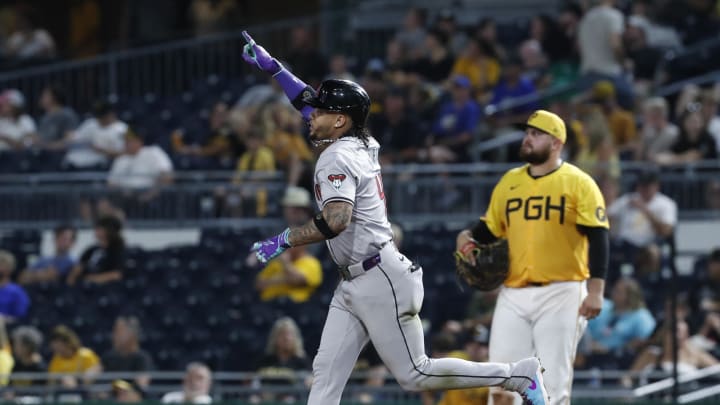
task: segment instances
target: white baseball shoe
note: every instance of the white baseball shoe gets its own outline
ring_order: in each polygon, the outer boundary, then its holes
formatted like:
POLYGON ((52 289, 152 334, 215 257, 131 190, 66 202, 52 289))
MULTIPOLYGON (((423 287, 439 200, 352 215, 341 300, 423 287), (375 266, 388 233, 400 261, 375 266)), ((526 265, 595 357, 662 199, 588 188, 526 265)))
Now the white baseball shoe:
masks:
POLYGON ((523 399, 525 405, 545 405, 549 404, 549 398, 543 380, 542 374, 544 369, 536 357, 532 357, 520 361, 514 364, 513 372, 512 373, 513 377, 522 377, 521 383, 518 383, 516 378, 512 378, 503 387, 507 389, 518 392, 523 399))

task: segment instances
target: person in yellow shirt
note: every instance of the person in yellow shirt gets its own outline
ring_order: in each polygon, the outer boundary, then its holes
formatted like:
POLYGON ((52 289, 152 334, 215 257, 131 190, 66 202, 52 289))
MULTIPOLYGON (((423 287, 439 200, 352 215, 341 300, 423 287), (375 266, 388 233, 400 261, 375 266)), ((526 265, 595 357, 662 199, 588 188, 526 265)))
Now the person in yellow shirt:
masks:
POLYGON ((265 217, 268 212, 267 197, 267 190, 260 185, 256 187, 242 187, 242 185, 252 183, 262 183, 264 176, 273 176, 276 171, 276 164, 272 149, 267 146, 265 133, 262 128, 252 128, 244 139, 246 150, 237 161, 236 170, 233 176, 232 182, 234 186, 229 190, 223 187, 219 188, 215 191, 215 197, 219 212, 223 215, 265 217), (254 210, 246 209, 242 206, 252 207, 254 201, 254 210))
POLYGON ((492 46, 479 39, 471 39, 466 46, 461 54, 456 60, 451 73, 451 77, 460 75, 469 78, 474 91, 482 98, 483 94, 488 94, 499 80, 501 68, 492 46))
MULTIPOLYGON (((505 173, 494 189, 485 215, 472 228, 461 232, 456 240, 458 252, 469 252, 477 243, 490 243, 501 238, 507 238, 509 249, 509 272, 499 294, 492 322, 490 338, 490 362, 517 361, 527 356, 538 355, 546 369, 544 378, 551 405, 570 403, 573 367, 578 342, 589 319, 596 318, 602 307, 609 252, 608 223, 604 199, 597 184, 587 173, 560 158, 567 136, 564 121, 556 114, 538 109, 527 119, 520 155, 527 163, 505 173)), ((513 400, 492 388, 494 405, 513 400)))
POLYGON ((68 375, 67 374, 78 374, 82 375, 82 384, 87 385, 91 384, 95 376, 102 371, 100 360, 96 353, 87 347, 83 347, 81 342, 76 333, 66 326, 60 325, 53 329, 50 339, 50 344, 53 355, 48 367, 48 373, 53 374, 66 374, 56 378, 50 378, 51 384, 59 384, 66 388, 76 388, 79 384, 76 376, 68 375))
POLYGON ((603 112, 607 119, 612 135, 613 142, 621 157, 632 159, 637 148, 640 140, 637 133, 637 129, 634 117, 632 113, 622 108, 618 105, 615 87, 610 81, 600 81, 595 84, 592 89, 592 95, 593 101, 601 107, 603 112))
POLYGON ((10 374, 13 369, 15 363, 10 346, 4 317, 0 316, 0 386, 6 386, 8 383, 10 374))
MULTIPOLYGON (((306 302, 322 282, 322 267, 320 261, 306 250, 306 246, 297 246, 288 250, 275 259, 270 261, 264 269, 257 275, 255 286, 259 293, 262 300, 267 301, 282 297, 286 297, 295 302, 306 302)), ((287 190, 281 202, 285 218, 290 226, 297 226, 309 220, 311 200, 310 194, 306 189, 290 186, 287 190)))

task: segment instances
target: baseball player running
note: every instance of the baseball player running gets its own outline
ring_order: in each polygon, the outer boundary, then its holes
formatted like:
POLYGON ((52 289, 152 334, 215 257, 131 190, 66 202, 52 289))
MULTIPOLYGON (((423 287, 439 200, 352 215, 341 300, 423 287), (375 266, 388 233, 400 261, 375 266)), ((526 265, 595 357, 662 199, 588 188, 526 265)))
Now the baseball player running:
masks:
POLYGON ((309 405, 328 405, 339 404, 344 387, 362 348, 371 340, 382 360, 403 388, 412 391, 490 386, 497 386, 520 393, 529 404, 547 404, 547 396, 542 379, 542 369, 537 358, 530 357, 511 363, 481 363, 449 358, 431 359, 425 354, 423 331, 418 315, 423 299, 422 268, 409 260, 397 250, 386 214, 385 199, 378 160, 379 144, 367 131, 365 125, 371 101, 364 89, 355 83, 343 80, 325 80, 316 92, 288 71, 262 47, 244 32, 247 41, 243 55, 244 60, 273 75, 294 105, 309 122, 312 145, 321 148, 315 171, 315 197, 321 212, 305 225, 289 228, 277 235, 254 244, 251 249, 261 262, 266 262, 290 247, 326 240, 331 256, 338 266, 342 279, 333 296, 317 353, 313 363, 313 381, 308 400, 309 405))
MULTIPOLYGON (((526 134, 519 154, 528 164, 508 171, 494 188, 486 214, 472 229, 462 231, 457 238, 457 251, 468 252, 467 244, 490 243, 500 238, 508 238, 510 269, 498 298, 492 323, 489 353, 491 361, 501 362, 513 361, 536 354, 548 368, 545 379, 552 405, 570 403, 573 364, 577 345, 588 320, 598 315, 603 301, 604 279, 608 264, 608 225, 603 198, 594 180, 576 167, 559 159, 566 137, 565 123, 558 115, 539 109, 531 115, 525 125, 526 134)), ((507 394, 493 393, 495 404, 501 403, 507 394)))

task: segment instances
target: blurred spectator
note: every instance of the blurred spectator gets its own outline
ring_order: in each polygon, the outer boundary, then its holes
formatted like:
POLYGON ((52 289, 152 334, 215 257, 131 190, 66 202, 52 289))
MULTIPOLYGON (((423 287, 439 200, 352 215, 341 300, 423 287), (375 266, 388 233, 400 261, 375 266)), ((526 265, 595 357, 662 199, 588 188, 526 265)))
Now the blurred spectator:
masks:
POLYGON ((63 163, 70 168, 83 170, 100 169, 106 168, 110 160, 123 152, 124 146, 124 136, 128 128, 127 124, 117 119, 114 109, 108 102, 100 101, 93 104, 93 117, 84 121, 80 125, 65 142, 67 150, 63 163))
POLYGON ((349 68, 348 57, 342 53, 339 53, 331 55, 329 63, 329 72, 325 79, 335 79, 344 80, 357 81, 354 75, 349 68))
POLYGON ((672 235, 678 220, 677 205, 672 199, 660 192, 660 184, 658 171, 648 170, 639 175, 635 187, 635 191, 621 196, 607 208, 607 213, 614 230, 613 237, 624 257, 624 262, 634 264, 636 278, 641 279, 647 276, 656 274, 660 268, 661 253, 660 246, 666 239, 672 235))
POLYGON ((231 27, 230 17, 237 7, 236 0, 192 0, 188 13, 193 23, 195 35, 199 37, 221 32, 231 27))
POLYGON ((171 160, 165 151, 156 145, 146 145, 144 139, 145 134, 140 133, 129 127, 124 135, 125 152, 114 159, 108 175, 108 186, 126 192, 136 192, 140 193, 137 197, 142 201, 148 201, 156 196, 159 192, 159 188, 172 182, 173 178, 173 168, 171 160))
POLYGON ((715 88, 704 90, 701 94, 700 98, 702 114, 706 124, 706 128, 715 141, 716 146, 719 156, 720 154, 720 117, 718 114, 718 106, 720 99, 720 85, 715 84, 715 88))
POLYGON ((23 318, 26 314, 30 305, 30 299, 24 289, 20 286, 11 281, 16 265, 16 261, 15 257, 11 252, 4 250, 0 250, 0 316, 11 322, 15 320, 23 318))
POLYGON ((59 225, 53 230, 54 238, 54 251, 53 255, 41 257, 29 267, 21 272, 18 278, 18 283, 24 285, 50 283, 55 283, 66 278, 76 263, 76 259, 72 256, 70 252, 76 240, 76 229, 69 225, 59 225))
POLYGON ((693 285, 691 289, 693 309, 690 320, 700 325, 698 332, 692 338, 693 343, 699 347, 717 354, 720 350, 720 248, 715 248, 709 254, 696 261, 693 285))
MULTIPOLYGON (((647 384, 647 373, 659 370, 669 373, 673 370, 673 354, 670 335, 672 329, 666 321, 659 329, 658 344, 646 347, 635 359, 629 370, 628 375, 622 379, 622 384, 629 388, 633 386, 633 377, 640 375, 640 384, 647 384)), ((689 338, 689 331, 687 323, 682 319, 678 319, 676 331, 678 348, 678 361, 677 366, 678 374, 682 375, 696 370, 718 364, 718 360, 704 350, 695 346, 689 338)))
POLYGON ((66 375, 55 377, 51 377, 51 382, 64 388, 76 388, 80 385, 90 385, 97 376, 102 370, 102 366, 98 357, 92 349, 83 346, 79 338, 75 332, 66 326, 60 325, 54 328, 50 337, 50 345, 53 355, 48 367, 48 373, 53 374, 82 374, 82 381, 78 381, 77 377, 73 375, 66 375))
POLYGON ((314 160, 314 156, 302 134, 303 121, 300 114, 293 108, 283 103, 273 103, 265 106, 262 112, 262 126, 267 138, 266 143, 268 147, 272 149, 276 168, 286 174, 287 184, 291 186, 306 184, 311 188, 313 183, 312 165, 314 160))
POLYGON ((570 2, 566 2, 561 9, 557 19, 558 28, 564 37, 563 42, 569 45, 568 54, 569 62, 579 61, 578 46, 578 35, 579 25, 583 15, 583 8, 576 2, 572 1, 570 2))
POLYGON ((538 101, 528 99, 537 93, 536 88, 532 81, 523 75, 523 67, 521 59, 517 55, 511 54, 504 62, 502 69, 502 74, 501 78, 493 90, 491 99, 489 104, 498 108, 499 112, 492 116, 492 123, 496 126, 505 126, 520 122, 532 112, 540 108, 538 101), (507 109, 503 108, 506 104, 516 102, 514 107, 507 109), (517 103, 519 100, 526 100, 525 102, 517 103))
POLYGON ((0 150, 15 149, 24 149, 32 144, 32 137, 36 130, 36 126, 34 120, 28 115, 24 113, 25 99, 22 93, 15 89, 9 89, 0 93, 0 150))
POLYGON ((624 47, 627 52, 627 58, 625 64, 629 72, 632 73, 636 89, 638 88, 638 82, 641 81, 646 88, 656 79, 656 74, 657 66, 662 57, 663 51, 648 44, 647 36, 648 21, 643 17, 631 16, 628 20, 623 36, 624 47))
POLYGON ((104 372, 128 372, 137 373, 134 382, 139 388, 144 390, 149 386, 151 379, 149 373, 154 368, 152 359, 148 352, 147 352, 140 347, 140 341, 141 329, 140 322, 135 316, 119 316, 115 321, 112 332, 112 349, 102 355, 102 361, 104 372))
POLYGON ((5 42, 5 53, 8 58, 24 62, 41 61, 52 59, 55 55, 55 43, 52 37, 48 31, 42 28, 36 28, 28 16, 19 12, 16 17, 16 25, 15 30, 5 42))
POLYGON ((639 141, 634 118, 632 113, 622 108, 617 104, 615 87, 612 82, 603 80, 596 82, 593 86, 591 96, 593 102, 598 104, 601 108, 607 119, 612 134, 613 142, 622 160, 628 160, 634 157, 634 153, 638 146, 639 141))
POLYGON ((289 47, 290 51, 286 59, 295 75, 304 79, 312 88, 317 88, 323 79, 327 74, 327 58, 317 47, 317 43, 312 37, 310 29, 304 26, 297 26, 292 29, 289 47))
POLYGON ((103 24, 101 6, 98 1, 90 0, 75 0, 64 6, 68 8, 68 35, 67 42, 63 50, 63 54, 69 54, 74 59, 88 58, 97 55, 101 50, 104 41, 108 41, 101 32, 101 28, 103 24))
POLYGON ((530 38, 536 41, 540 44, 542 52, 545 55, 552 61, 566 61, 572 58, 574 43, 566 36, 562 32, 554 18, 547 14, 540 14, 533 17, 530 22, 530 38))
POLYGON ((212 383, 212 376, 211 371, 207 365, 197 362, 192 362, 187 365, 185 376, 183 380, 183 391, 168 392, 162 397, 161 402, 165 404, 172 403, 207 404, 212 403, 212 398, 209 394, 212 383))
POLYGON ((37 130, 38 142, 43 146, 50 149, 57 149, 62 148, 73 130, 78 126, 78 117, 74 110, 66 105, 66 94, 63 88, 58 85, 47 85, 42 92, 39 101, 39 105, 44 112, 44 114, 39 121, 37 130))
POLYGON ((68 277, 67 281, 68 285, 73 285, 79 281, 97 284, 105 284, 123 279, 125 243, 122 234, 122 222, 114 216, 104 216, 95 221, 94 228, 96 243, 85 250, 81 256, 79 263, 75 265, 68 277))
POLYGON ((530 39, 523 42, 518 49, 518 53, 522 66, 522 76, 528 79, 537 87, 543 88, 549 86, 554 77, 550 77, 548 70, 548 61, 546 56, 543 52, 539 42, 533 39, 530 39))
POLYGON ((0 387, 8 386, 9 377, 14 367, 15 362, 8 337, 7 330, 4 317, 0 317, 0 387))
POLYGON ((698 309, 708 312, 715 312, 720 313, 720 248, 716 248, 711 251, 706 260, 704 268, 701 274, 697 275, 698 279, 696 282, 696 289, 698 296, 698 309))
MULTIPOLYGON (((483 43, 488 45, 492 50, 490 54, 494 55, 498 60, 506 58, 506 51, 502 44, 499 42, 496 21, 491 17, 482 17, 479 21, 475 29, 474 37, 478 39, 483 43)), ((456 54, 457 55, 461 54, 461 50, 459 50, 456 54)), ((467 40, 464 44, 467 45, 467 40)))
POLYGON ((627 364, 622 364, 623 359, 629 354, 633 354, 652 334, 656 325, 656 321, 646 306, 641 286, 635 279, 624 277, 616 281, 613 286, 610 299, 605 299, 599 316, 588 322, 588 333, 591 358, 595 357, 595 361, 589 361, 597 365, 598 360, 606 362, 605 366, 613 368, 620 368, 627 367, 627 364))
POLYGON ((428 13, 427 9, 418 7, 411 7, 407 12, 403 21, 402 27, 396 33, 394 39, 398 41, 406 58, 405 61, 414 61, 425 56, 426 52, 425 45, 425 41, 428 13))
MULTIPOLYGON (((42 333, 35 326, 20 326, 13 330, 12 335, 12 346, 15 362, 12 373, 23 373, 27 372, 42 373, 47 372, 47 367, 41 354, 43 339, 42 333)), ((35 385, 46 385, 45 379, 31 379, 26 380, 22 379, 14 379, 12 385, 16 387, 25 387, 35 385)))
POLYGON ((695 162, 702 160, 718 159, 718 149, 714 139, 709 133, 706 128, 705 121, 698 103, 688 105, 688 108, 680 118, 681 128, 680 134, 669 153, 662 153, 655 156, 655 161, 659 164, 663 165, 684 164, 695 162))
POLYGON ((434 31, 441 31, 446 39, 445 43, 452 56, 458 55, 464 48, 468 40, 467 35, 458 26, 455 13, 448 9, 443 9, 438 15, 434 25, 434 31))
MULTIPOLYGON (((262 386, 303 386, 311 368, 311 363, 305 353, 301 332, 294 320, 289 317, 283 317, 275 321, 269 335, 266 345, 264 355, 259 361, 256 368, 257 375, 262 386)), ((280 393, 273 395, 270 390, 260 394, 264 401, 275 401, 285 403, 291 403, 299 400, 291 393, 280 393)))
MULTIPOLYGON (((232 115, 235 115, 239 110, 248 116, 248 119, 253 116, 256 111, 268 104, 279 102, 291 106, 289 99, 284 94, 283 90, 279 84, 274 78, 270 77, 267 82, 262 82, 254 85, 246 89, 235 104, 232 115)), ((292 70, 290 66, 283 62, 283 64, 287 70, 292 70)))
POLYGON ((452 86, 450 92, 450 98, 443 102, 440 106, 432 131, 434 138, 434 144, 445 149, 445 153, 429 156, 431 163, 458 162, 466 162, 470 160, 468 146, 472 143, 474 134, 480 119, 481 113, 480 105, 472 97, 472 85, 468 76, 456 75, 452 80, 452 86))
POLYGON ((612 140, 612 135, 606 117, 597 106, 583 106, 578 113, 578 117, 583 131, 584 146, 580 147, 575 164, 596 179, 609 178, 616 179, 620 177, 621 172, 619 156, 612 140))
POLYGON ((622 37, 624 29, 624 18, 621 12, 613 7, 616 0, 594 0, 595 4, 583 17, 579 25, 578 38, 581 60, 581 72, 583 76, 581 87, 588 88, 598 81, 603 80, 609 80, 614 84, 618 97, 618 102, 622 107, 632 110, 633 104, 633 96, 632 89, 624 75, 622 64, 624 52, 622 41, 622 37))
POLYGON ((666 100, 661 97, 652 97, 645 101, 643 107, 643 124, 640 131, 640 144, 637 150, 636 159, 641 160, 652 161, 656 155, 670 152, 678 137, 680 132, 678 127, 668 120, 668 105, 666 100))
POLYGON ((418 75, 417 81, 423 80, 431 83, 438 84, 446 80, 449 76, 454 64, 454 59, 448 50, 447 44, 448 38, 446 33, 437 29, 432 29, 427 34, 425 38, 425 47, 427 50, 426 54, 418 59, 413 63, 408 65, 407 69, 408 73, 418 75))
MULTIPOLYGON (((305 246, 298 246, 289 249, 277 258, 270 261, 262 271, 256 276, 255 287, 260 293, 261 300, 268 301, 282 297, 286 297, 295 302, 306 302, 321 284, 323 275, 320 261, 308 252, 305 246)), ((312 211, 310 193, 304 189, 292 186, 287 189, 281 202, 285 219, 289 227, 293 227, 303 225, 310 219, 312 211)))
POLYGON ((478 93, 478 97, 482 100, 485 94, 491 90, 500 78, 500 66, 498 58, 492 45, 481 39, 474 38, 470 40, 461 54, 456 60, 452 72, 452 76, 464 76, 469 79, 473 89, 478 93))
POLYGON ((664 5, 653 0, 634 0, 632 4, 628 21, 628 25, 632 25, 637 27, 642 30, 648 46, 653 48, 669 50, 671 49, 676 50, 682 47, 682 43, 678 33, 675 28, 667 25, 659 24, 654 17, 661 8, 673 9, 673 5, 664 5))
POLYGON ((408 105, 407 94, 402 88, 394 87, 387 91, 383 101, 383 109, 381 114, 371 114, 367 124, 371 132, 382 146, 381 161, 385 164, 399 164, 419 161, 420 150, 425 146, 425 139, 421 132, 412 110, 408 105))
POLYGON ((233 177, 233 184, 239 187, 239 194, 230 195, 225 199, 227 191, 219 192, 218 196, 221 201, 219 205, 222 211, 228 211, 233 215, 241 215, 245 213, 251 216, 263 217, 267 215, 267 190, 261 186, 263 177, 276 174, 276 163, 272 149, 267 146, 265 135, 262 128, 252 127, 245 140, 246 152, 242 154, 238 160, 236 170, 233 177), (254 183, 259 185, 254 191, 252 187, 243 187, 243 185, 251 185, 254 183), (244 204, 254 199, 254 209, 252 204, 244 204))
POLYGON ((124 380, 114 380, 111 385, 111 400, 118 403, 140 403, 143 399, 142 391, 133 384, 124 380))
POLYGON ((234 159, 238 141, 230 125, 228 105, 223 102, 216 102, 213 107, 208 120, 208 127, 203 129, 203 133, 190 133, 182 128, 175 129, 171 135, 173 151, 176 155, 186 156, 192 159, 191 164, 192 168, 207 169, 215 168, 219 165, 223 167, 231 167, 234 159))

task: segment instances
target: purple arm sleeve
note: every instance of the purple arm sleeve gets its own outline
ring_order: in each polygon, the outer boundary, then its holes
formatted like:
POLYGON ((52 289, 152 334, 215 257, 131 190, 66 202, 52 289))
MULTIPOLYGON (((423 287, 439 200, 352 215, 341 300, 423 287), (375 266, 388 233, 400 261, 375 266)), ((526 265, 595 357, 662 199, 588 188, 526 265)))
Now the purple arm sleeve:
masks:
POLYGON ((274 79, 279 83, 288 98, 298 110, 302 113, 303 117, 307 120, 314 109, 310 106, 305 104, 299 105, 297 102, 298 98, 305 89, 309 87, 308 85, 283 67, 279 72, 273 75, 274 79))

